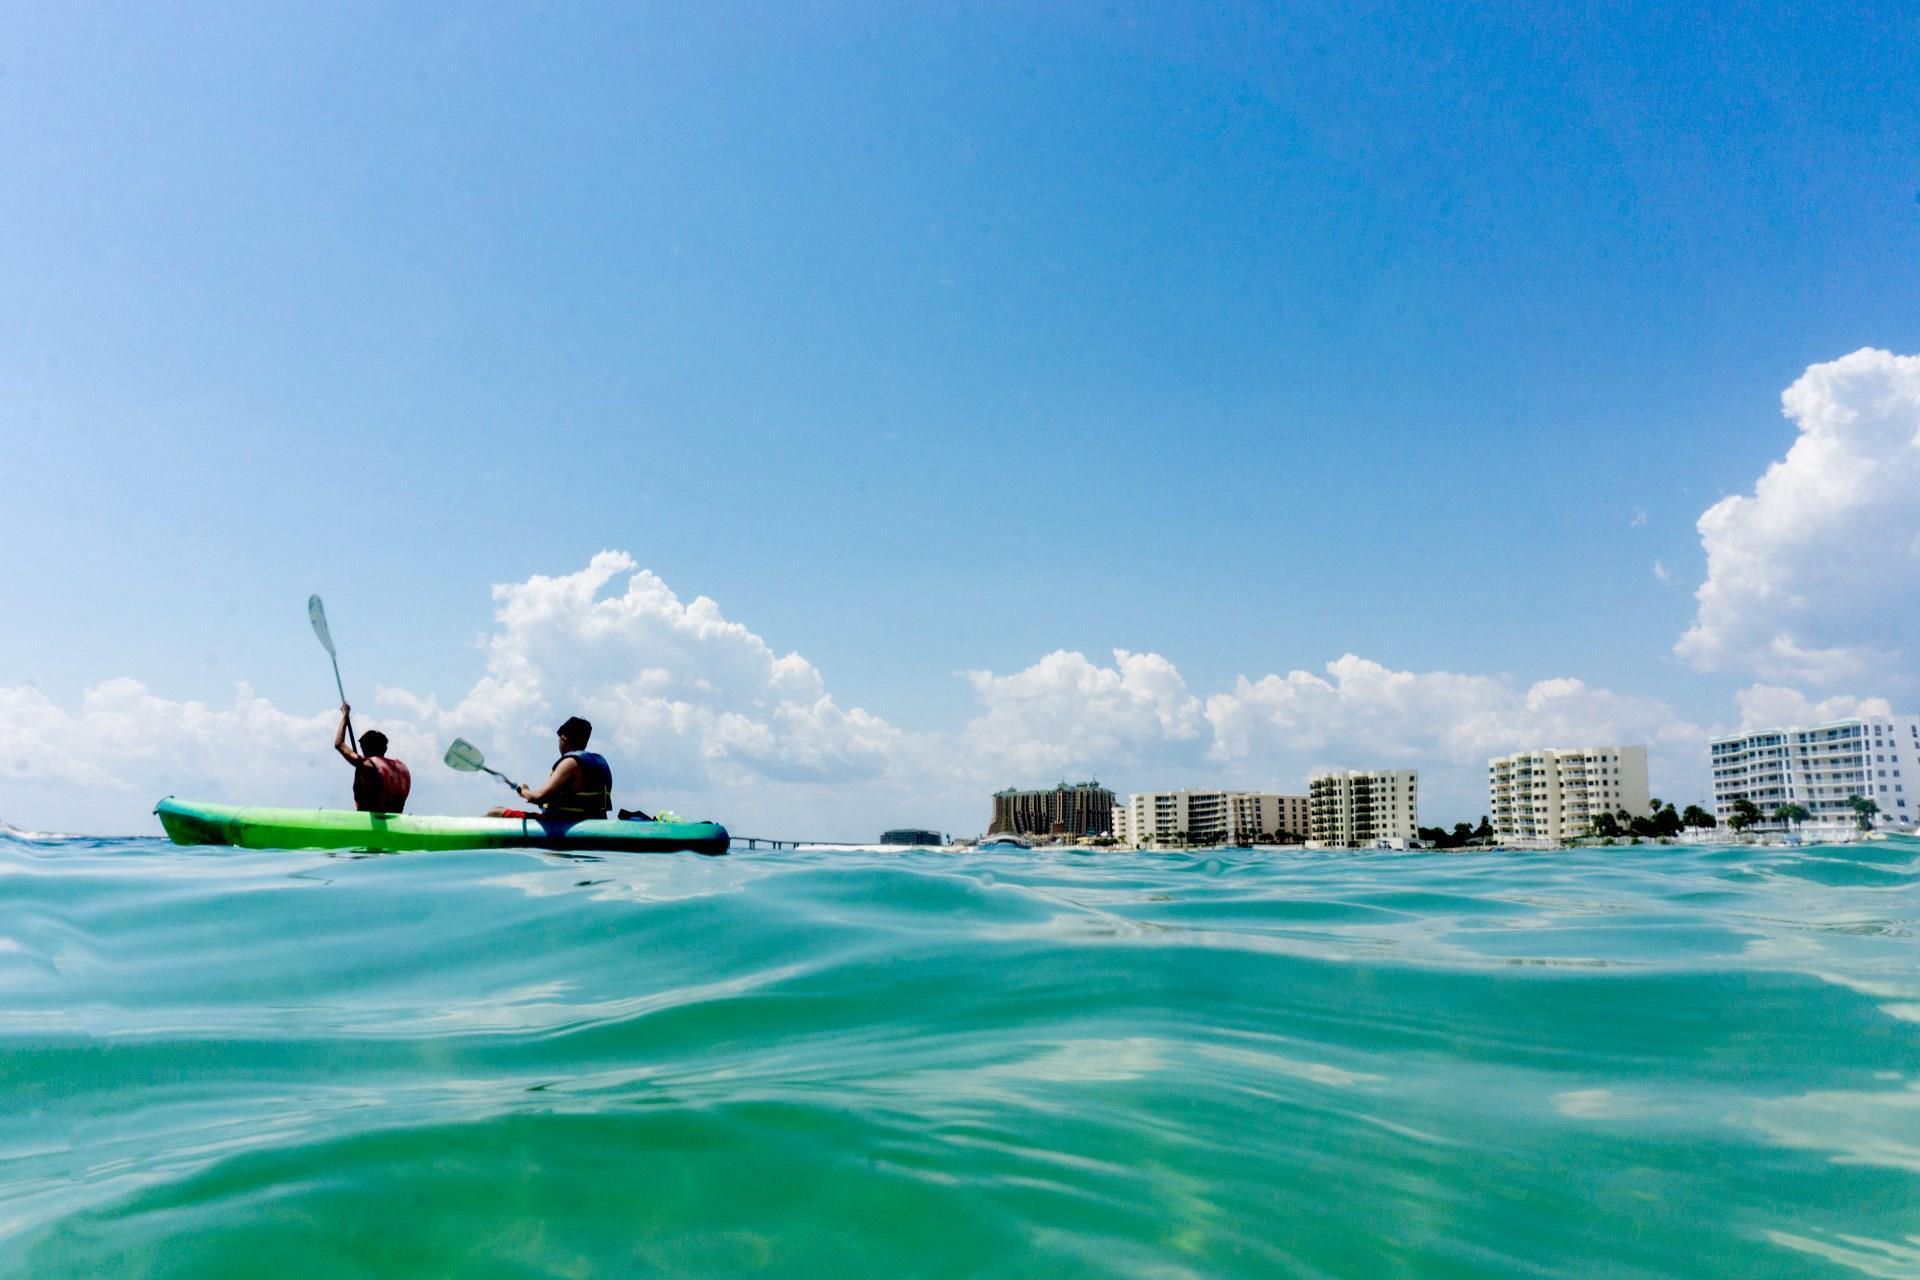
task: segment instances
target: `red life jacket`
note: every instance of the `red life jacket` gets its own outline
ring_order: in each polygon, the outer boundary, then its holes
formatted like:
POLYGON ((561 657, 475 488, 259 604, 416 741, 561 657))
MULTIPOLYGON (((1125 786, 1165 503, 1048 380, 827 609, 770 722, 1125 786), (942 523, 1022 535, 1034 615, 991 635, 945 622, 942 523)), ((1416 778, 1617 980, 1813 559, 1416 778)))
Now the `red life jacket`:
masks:
POLYGON ((383 756, 367 756, 355 771, 353 792, 356 809, 369 812, 398 813, 403 811, 411 786, 410 772, 403 762, 383 756))

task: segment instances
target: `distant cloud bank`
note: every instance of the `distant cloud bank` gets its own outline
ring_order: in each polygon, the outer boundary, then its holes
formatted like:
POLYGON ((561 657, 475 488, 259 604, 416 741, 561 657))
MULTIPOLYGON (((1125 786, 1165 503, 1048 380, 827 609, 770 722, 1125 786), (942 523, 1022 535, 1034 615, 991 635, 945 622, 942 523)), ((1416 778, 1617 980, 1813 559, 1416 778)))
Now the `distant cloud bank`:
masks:
MULTIPOLYGON (((1351 653, 1312 671, 1238 678, 1230 689, 1200 695, 1164 655, 1115 650, 1108 664, 1059 650, 1014 673, 963 672, 978 701, 977 715, 949 732, 910 732, 861 707, 842 707, 805 656, 780 652, 705 596, 686 601, 625 552, 605 551, 576 572, 494 587, 494 619, 477 680, 451 707, 405 689, 384 688, 356 712, 359 725, 387 731, 395 754, 416 766, 415 811, 470 811, 507 797, 489 781, 441 769, 436 761, 454 735, 474 738, 500 763, 537 778, 559 719, 579 711, 595 721, 595 742, 619 763, 622 794, 768 831, 804 826, 808 835, 868 835, 875 818, 903 821, 915 814, 969 831, 984 823, 986 793, 999 786, 1097 774, 1120 787, 1207 782, 1298 789, 1314 766, 1385 764, 1425 767, 1437 809, 1477 812, 1484 756, 1528 744, 1645 741, 1694 773, 1704 732, 1655 700, 1614 693, 1568 677, 1517 687, 1501 676, 1394 670, 1351 653)), ((141 828, 150 802, 168 791, 233 802, 342 805, 348 774, 328 749, 334 713, 324 708, 286 713, 240 684, 230 707, 170 700, 123 676, 89 689, 77 710, 64 710, 33 688, 0 689, 0 750, 8 817, 43 827, 81 821, 122 830, 141 828)))
MULTIPOLYGON (((1707 728, 1657 700, 1560 677, 1522 685, 1501 674, 1395 670, 1350 652, 1312 669, 1239 677, 1225 690, 1194 691, 1169 657, 1120 649, 1107 662, 1062 649, 1014 672, 965 671, 978 711, 952 729, 912 731, 836 699, 808 658, 776 648, 704 595, 686 600, 623 551, 602 551, 577 571, 493 587, 494 621, 475 682, 451 707, 405 689, 381 689, 357 717, 388 732, 396 755, 415 763, 415 811, 467 812, 507 797, 502 789, 437 765, 447 740, 464 735, 537 778, 560 717, 581 712, 596 722, 595 742, 618 762, 621 795, 765 834, 868 838, 884 824, 930 823, 970 832, 984 825, 990 789, 1096 774, 1119 788, 1209 783, 1298 789, 1315 766, 1415 766, 1427 771, 1425 818, 1454 821, 1482 810, 1485 757, 1523 747, 1646 742, 1659 791, 1688 798, 1704 793, 1707 728)), ((1708 562, 1695 620, 1675 649, 1699 668, 1747 673, 1762 680, 1735 696, 1739 724, 1753 727, 1889 709, 1886 700, 1834 692, 1817 700, 1791 686, 1909 680, 1907 635, 1920 585, 1920 358, 1867 349, 1808 370, 1782 397, 1800 436, 1748 493, 1720 500, 1698 520, 1708 562)), ((0 688, 0 816, 28 826, 120 831, 147 828, 150 801, 172 791, 215 800, 339 806, 347 799, 347 772, 328 749, 333 713, 325 707, 286 712, 239 684, 230 706, 171 700, 122 675, 97 684, 70 710, 31 687, 0 688)))

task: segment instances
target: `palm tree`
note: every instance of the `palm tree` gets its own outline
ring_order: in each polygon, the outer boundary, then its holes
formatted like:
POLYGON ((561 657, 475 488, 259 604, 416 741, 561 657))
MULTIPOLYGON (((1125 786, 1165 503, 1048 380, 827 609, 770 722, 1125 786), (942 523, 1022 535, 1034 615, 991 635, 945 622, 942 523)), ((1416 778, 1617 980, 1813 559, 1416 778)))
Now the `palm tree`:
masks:
POLYGON ((1777 807, 1772 816, 1777 821, 1783 822, 1791 832, 1798 824, 1811 816, 1810 811, 1796 803, 1786 803, 1777 807))
POLYGON ((1855 813, 1859 829, 1863 831, 1870 830, 1873 824, 1873 818, 1880 810, 1875 800, 1857 795, 1849 796, 1846 803, 1855 813))
POLYGON ((1728 822, 1729 827, 1737 831, 1742 831, 1760 820, 1762 815, 1757 806, 1749 799, 1742 797, 1732 802, 1728 822))

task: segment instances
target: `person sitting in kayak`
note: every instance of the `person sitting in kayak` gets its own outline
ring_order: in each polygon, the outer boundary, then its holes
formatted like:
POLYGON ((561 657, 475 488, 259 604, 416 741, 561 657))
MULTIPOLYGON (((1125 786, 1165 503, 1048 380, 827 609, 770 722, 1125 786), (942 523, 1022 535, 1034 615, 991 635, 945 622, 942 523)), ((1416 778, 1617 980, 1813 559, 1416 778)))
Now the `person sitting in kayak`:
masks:
POLYGON ((546 782, 536 789, 521 785, 518 792, 524 799, 541 806, 545 817, 571 819, 604 819, 610 813, 612 783, 610 767, 604 757, 586 749, 592 730, 591 723, 575 715, 566 720, 557 731, 560 753, 546 782))
POLYGON ((353 795, 356 809, 363 812, 402 813, 410 792, 410 772, 404 762, 387 757, 388 739, 379 730, 369 730, 359 735, 359 751, 348 744, 349 706, 343 703, 334 746, 337 752, 354 767, 353 795))

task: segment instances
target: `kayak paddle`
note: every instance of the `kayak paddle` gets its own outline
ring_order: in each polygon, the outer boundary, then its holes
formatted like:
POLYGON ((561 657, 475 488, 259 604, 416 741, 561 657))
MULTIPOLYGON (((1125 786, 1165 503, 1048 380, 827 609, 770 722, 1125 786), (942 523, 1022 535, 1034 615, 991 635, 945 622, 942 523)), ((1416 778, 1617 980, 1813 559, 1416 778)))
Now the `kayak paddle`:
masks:
POLYGON ((474 746, 462 738, 456 738, 445 753, 445 763, 458 771, 469 772, 484 772, 499 779, 518 792, 519 786, 502 773, 486 766, 483 754, 474 746))
MULTIPOLYGON (((337 662, 337 656, 321 598, 316 594, 310 596, 308 606, 309 618, 316 636, 328 654, 332 663, 341 705, 347 704, 337 662)), ((357 742, 352 733, 350 715, 348 721, 348 737, 357 742)))

